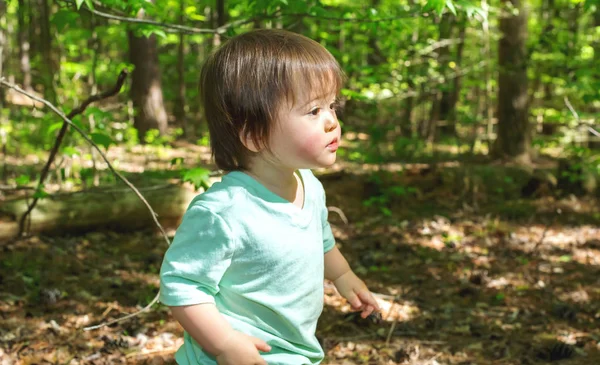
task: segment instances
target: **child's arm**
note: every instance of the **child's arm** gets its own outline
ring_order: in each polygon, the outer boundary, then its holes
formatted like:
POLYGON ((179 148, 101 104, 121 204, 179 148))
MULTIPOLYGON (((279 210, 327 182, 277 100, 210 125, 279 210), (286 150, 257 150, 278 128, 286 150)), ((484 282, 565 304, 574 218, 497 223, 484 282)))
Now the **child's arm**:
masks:
POLYGON ((361 310, 361 315, 364 319, 371 314, 374 310, 379 310, 379 306, 363 281, 358 278, 351 269, 349 265, 337 247, 334 247, 325 254, 325 278, 332 281, 341 295, 346 298, 353 308, 361 310))
POLYGON ((249 336, 234 330, 222 316, 214 304, 207 303, 187 306, 175 306, 170 308, 175 318, 189 334, 204 350, 216 357, 217 364, 253 364, 267 364, 257 351, 267 352, 271 350, 270 346, 265 342, 257 338, 249 336))

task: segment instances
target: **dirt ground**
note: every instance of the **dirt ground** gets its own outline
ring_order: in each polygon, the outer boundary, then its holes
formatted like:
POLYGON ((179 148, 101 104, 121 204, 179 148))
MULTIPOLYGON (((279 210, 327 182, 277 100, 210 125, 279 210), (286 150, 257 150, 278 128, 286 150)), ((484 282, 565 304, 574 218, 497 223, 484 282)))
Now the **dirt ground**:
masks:
MULTIPOLYGON (((423 189, 389 192, 390 181, 373 183, 368 174, 348 173, 323 179, 331 209, 330 219, 339 247, 359 275, 367 282, 382 307, 381 316, 361 320, 335 291, 330 283, 326 283, 325 308, 316 333, 327 354, 324 364, 548 364, 600 364, 600 223, 597 199, 587 197, 537 197, 526 202, 528 210, 516 202, 506 202, 502 210, 494 203, 465 196, 442 184, 428 193, 425 187, 436 178, 423 173, 403 176, 403 183, 423 189)), ((155 297, 159 285, 158 274, 166 242, 153 231, 125 232, 98 231, 80 235, 37 236, 0 243, 0 364, 169 364, 181 343, 182 330, 161 304, 131 319, 88 332, 83 329, 138 311, 155 297)))

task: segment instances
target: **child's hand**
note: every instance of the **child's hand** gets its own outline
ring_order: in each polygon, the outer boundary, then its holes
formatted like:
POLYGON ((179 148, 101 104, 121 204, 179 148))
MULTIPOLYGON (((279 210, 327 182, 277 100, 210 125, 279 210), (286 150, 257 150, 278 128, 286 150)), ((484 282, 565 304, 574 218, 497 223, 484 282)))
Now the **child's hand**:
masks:
POLYGON ((380 309, 376 301, 368 289, 365 283, 356 276, 352 270, 350 270, 342 275, 334 281, 334 284, 339 293, 349 302, 354 309, 361 311, 361 317, 364 318, 368 317, 373 311, 379 311, 380 309))
POLYGON ((216 355, 217 364, 222 365, 267 365, 266 361, 260 356, 259 351, 268 352, 272 349, 266 342, 255 337, 252 337, 238 331, 234 331, 225 341, 221 347, 221 352, 216 355))

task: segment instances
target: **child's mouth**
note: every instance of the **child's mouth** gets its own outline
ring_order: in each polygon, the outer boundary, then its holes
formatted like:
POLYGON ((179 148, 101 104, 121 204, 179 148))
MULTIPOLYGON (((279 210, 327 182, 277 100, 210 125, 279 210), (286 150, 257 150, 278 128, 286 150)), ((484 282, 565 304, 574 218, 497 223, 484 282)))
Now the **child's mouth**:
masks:
POLYGON ((334 152, 338 149, 339 143, 337 138, 332 141, 332 142, 327 145, 327 147, 330 151, 334 152))

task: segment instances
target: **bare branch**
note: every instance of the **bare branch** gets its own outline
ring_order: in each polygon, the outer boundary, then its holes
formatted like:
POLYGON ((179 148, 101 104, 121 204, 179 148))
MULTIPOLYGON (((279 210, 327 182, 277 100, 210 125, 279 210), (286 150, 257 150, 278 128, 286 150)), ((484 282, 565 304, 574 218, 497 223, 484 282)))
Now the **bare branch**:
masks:
POLYGON ((122 317, 106 322, 99 324, 100 325, 91 326, 83 328, 84 331, 89 331, 97 329, 114 324, 115 323, 123 321, 138 315, 149 310, 155 303, 157 303, 159 298, 160 292, 159 292, 150 303, 140 310, 134 313, 132 313, 122 317))
POLYGON ((26 96, 47 106, 56 114, 63 119, 63 121, 74 129, 90 144, 94 147, 105 162, 110 170, 133 191, 149 210, 156 225, 160 230, 167 244, 170 245, 170 241, 164 229, 157 219, 157 215, 147 201, 135 186, 121 174, 116 171, 106 156, 102 151, 91 139, 87 134, 76 125, 73 122, 51 103, 44 99, 31 94, 16 85, 4 81, 4 78, 0 78, 0 84, 10 88, 26 96))
MULTIPOLYGON (((573 107, 570 102, 567 96, 564 97, 564 102, 571 112, 579 125, 583 124, 578 114, 573 107)), ((600 137, 600 132, 597 131, 589 125, 585 127, 587 127, 588 131, 598 137, 600 137)))
POLYGON ((278 11, 272 14, 267 15, 255 16, 250 18, 242 19, 223 25, 217 28, 200 28, 192 27, 176 24, 160 22, 146 19, 135 18, 112 14, 95 9, 91 9, 86 6, 82 6, 82 9, 101 17, 114 20, 131 23, 158 26, 174 32, 180 32, 190 34, 223 34, 229 29, 238 26, 250 23, 260 19, 262 20, 275 19, 283 17, 310 18, 315 18, 323 20, 337 21, 353 23, 380 23, 409 18, 422 15, 428 17, 428 13, 419 14, 420 7, 392 17, 376 18, 356 18, 334 17, 324 16, 307 13, 281 13, 278 11))
POLYGON ((137 24, 153 25, 171 30, 188 34, 223 34, 230 28, 253 22, 255 18, 237 20, 214 29, 208 28, 198 28, 175 24, 165 23, 146 19, 127 17, 106 13, 95 9, 91 9, 86 6, 82 7, 82 8, 91 13, 104 18, 125 22, 137 24))
MULTIPOLYGON (((87 99, 78 107, 72 110, 67 116, 68 119, 71 119, 85 110, 90 103, 104 99, 117 94, 121 90, 128 73, 126 69, 123 69, 119 75, 113 88, 99 94, 93 95, 87 99)), ((64 121, 51 150, 47 161, 41 173, 36 189, 36 193, 38 193, 42 190, 44 182, 49 172, 51 166, 54 160, 62 142, 67 132, 69 124, 64 121)), ((39 199, 35 194, 32 201, 25 212, 21 217, 19 221, 19 231, 17 236, 22 236, 25 231, 25 222, 30 213, 32 212, 39 199)))
POLYGON ((344 223, 348 226, 349 222, 343 211, 339 208, 334 206, 329 206, 327 210, 332 211, 338 214, 344 223))

